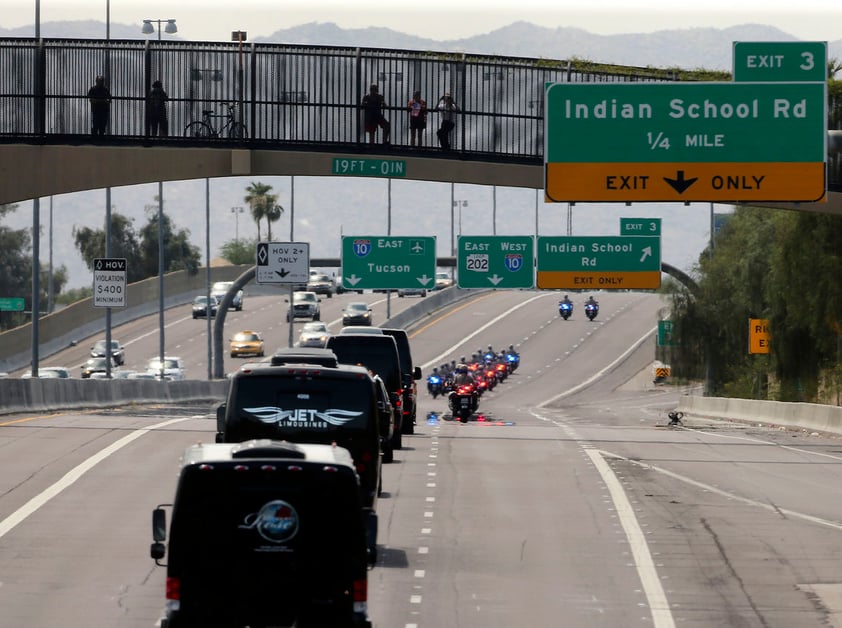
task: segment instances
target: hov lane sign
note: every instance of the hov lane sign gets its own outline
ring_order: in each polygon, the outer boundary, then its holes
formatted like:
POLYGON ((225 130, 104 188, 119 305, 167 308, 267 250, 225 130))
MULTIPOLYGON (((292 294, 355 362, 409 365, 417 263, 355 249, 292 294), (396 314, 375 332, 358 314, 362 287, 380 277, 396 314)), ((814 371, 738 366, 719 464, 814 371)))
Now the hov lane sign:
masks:
POLYGON ((126 307, 126 286, 127 262, 125 258, 94 258, 93 289, 93 307, 126 307))
POLYGON ((534 239, 530 236, 459 236, 457 250, 458 288, 493 288, 502 289, 534 287, 534 239))
POLYGON ((306 284, 309 278, 309 243, 297 242, 262 242, 257 244, 256 253, 256 283, 261 284, 306 284))

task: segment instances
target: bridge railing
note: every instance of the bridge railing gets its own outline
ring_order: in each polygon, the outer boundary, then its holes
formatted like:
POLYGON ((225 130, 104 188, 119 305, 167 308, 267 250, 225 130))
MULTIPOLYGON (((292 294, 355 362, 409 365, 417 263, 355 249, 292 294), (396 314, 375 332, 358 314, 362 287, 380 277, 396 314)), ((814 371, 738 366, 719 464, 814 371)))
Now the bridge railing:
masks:
MULTIPOLYGON (((154 80, 161 80, 168 97, 169 141, 183 137, 187 124, 202 119, 203 109, 224 115, 228 104, 236 105, 236 116, 246 125, 246 143, 365 144, 360 101, 371 83, 377 83, 387 103, 387 114, 392 126, 391 144, 410 145, 406 105, 415 90, 420 90, 430 109, 426 139, 430 144, 440 120, 433 110, 445 92, 450 92, 460 109, 454 134, 455 150, 540 160, 543 153, 543 93, 545 82, 571 81, 662 80, 673 78, 670 72, 638 68, 601 68, 590 63, 584 70, 573 62, 444 53, 358 48, 249 44, 164 42, 126 40, 0 39, 0 64, 8 70, 0 74, 0 138, 43 139, 52 136, 89 136, 92 118, 86 93, 98 74, 104 76, 113 97, 107 134, 110 140, 147 138, 146 97, 154 80)), ((220 127, 224 118, 213 119, 220 127)))
MULTIPOLYGON (((386 100, 392 146, 410 147, 407 103, 415 90, 420 90, 430 109, 425 145, 433 148, 440 115, 432 112, 444 92, 450 92, 460 109, 452 139, 455 150, 481 159, 543 163, 544 87, 547 82, 581 82, 727 80, 727 74, 602 65, 584 61, 536 59, 439 52, 365 48, 217 42, 170 42, 150 40, 96 40, 0 38, 0 141, 70 143, 91 141, 91 115, 87 92, 98 74, 105 76, 113 98, 106 137, 94 141, 119 143, 186 142, 193 144, 237 142, 249 147, 310 148, 364 150, 366 142, 360 103, 370 84, 376 83, 386 100), (215 126, 222 126, 229 103, 235 106, 235 117, 245 125, 246 137, 197 138, 184 136, 187 125, 201 119, 204 109, 224 117, 212 118, 215 126), (169 138, 150 138, 147 129, 147 95, 154 80, 161 80, 168 95, 169 138)), ((828 128, 836 129, 842 117, 842 97, 830 96, 828 128)), ((831 158, 828 170, 831 184, 842 183, 838 155, 831 158)))

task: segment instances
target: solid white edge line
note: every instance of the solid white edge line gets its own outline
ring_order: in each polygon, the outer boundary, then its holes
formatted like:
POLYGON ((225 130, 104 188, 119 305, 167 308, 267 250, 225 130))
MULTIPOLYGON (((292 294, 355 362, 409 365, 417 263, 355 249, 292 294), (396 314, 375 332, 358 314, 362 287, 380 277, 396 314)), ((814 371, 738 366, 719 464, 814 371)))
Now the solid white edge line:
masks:
POLYGON ((134 431, 118 440, 87 459, 72 469, 49 487, 37 495, 0 522, 0 539, 19 524, 51 500, 73 484, 86 473, 111 455, 147 433, 156 429, 188 420, 186 417, 167 421, 134 431))
POLYGON ((586 447, 585 451, 600 474, 608 489, 632 552, 636 569, 640 578, 655 628, 674 628, 675 624, 672 614, 644 535, 640 527, 631 505, 619 481, 599 451, 586 447))
POLYGON ((551 293, 543 293, 526 300, 504 312, 480 327, 472 333, 464 338, 458 343, 452 346, 446 351, 425 363, 420 366, 425 370, 434 365, 438 366, 437 362, 450 355, 459 347, 465 344, 470 340, 481 333, 489 327, 510 314, 535 300, 548 296, 551 293))
POLYGON ((624 353, 619 356, 612 362, 601 370, 593 375, 588 379, 573 387, 557 395, 538 404, 536 407, 542 408, 564 397, 574 393, 588 386, 608 372, 625 359, 642 344, 652 336, 652 334, 657 332, 657 327, 654 327, 648 331, 628 348, 624 353))

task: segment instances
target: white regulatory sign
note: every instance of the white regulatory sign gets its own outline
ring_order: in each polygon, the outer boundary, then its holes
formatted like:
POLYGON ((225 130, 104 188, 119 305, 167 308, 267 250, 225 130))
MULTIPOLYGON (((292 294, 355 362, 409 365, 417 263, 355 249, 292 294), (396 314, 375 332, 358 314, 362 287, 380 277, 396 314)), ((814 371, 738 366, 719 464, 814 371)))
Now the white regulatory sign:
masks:
POLYGON ((127 263, 125 258, 94 258, 93 285, 93 307, 126 307, 126 285, 127 263))
POLYGON ((276 242, 266 243, 262 242, 257 244, 256 255, 256 282, 260 284, 264 283, 279 284, 306 284, 309 278, 310 257, 309 252, 309 243, 295 242, 276 242))

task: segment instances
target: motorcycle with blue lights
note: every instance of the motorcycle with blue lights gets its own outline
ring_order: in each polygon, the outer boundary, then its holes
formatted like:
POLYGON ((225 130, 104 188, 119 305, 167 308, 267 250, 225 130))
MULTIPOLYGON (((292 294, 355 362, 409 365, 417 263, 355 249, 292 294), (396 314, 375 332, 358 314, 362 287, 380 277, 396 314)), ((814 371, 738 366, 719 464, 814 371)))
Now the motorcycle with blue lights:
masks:
POLYGON ((443 374, 439 373, 437 366, 427 378, 427 388, 428 392, 434 399, 438 396, 443 394, 444 380, 443 374))
POLYGON ((565 321, 569 319, 573 312, 573 304, 566 295, 558 304, 559 314, 565 321))
POLYGON ((593 299, 591 296, 585 304, 585 313, 587 317, 592 322, 596 317, 599 311, 599 306, 598 302, 593 299))

